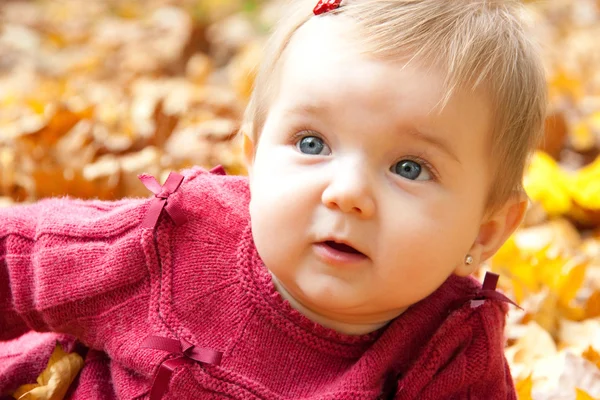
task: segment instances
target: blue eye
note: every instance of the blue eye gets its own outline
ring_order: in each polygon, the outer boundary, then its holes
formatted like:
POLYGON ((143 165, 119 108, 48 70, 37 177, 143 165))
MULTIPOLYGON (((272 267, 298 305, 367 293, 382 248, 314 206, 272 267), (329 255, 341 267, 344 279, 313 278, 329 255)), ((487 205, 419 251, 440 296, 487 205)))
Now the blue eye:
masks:
POLYGON ((296 145, 300 152, 310 155, 327 155, 331 152, 329 148, 323 141, 323 140, 315 136, 305 136, 299 140, 296 145), (326 152, 328 154, 322 154, 326 152))
POLYGON ((412 160, 401 160, 401 161, 393 165, 391 171, 407 179, 412 180, 430 180, 431 178, 429 172, 418 163, 412 160))

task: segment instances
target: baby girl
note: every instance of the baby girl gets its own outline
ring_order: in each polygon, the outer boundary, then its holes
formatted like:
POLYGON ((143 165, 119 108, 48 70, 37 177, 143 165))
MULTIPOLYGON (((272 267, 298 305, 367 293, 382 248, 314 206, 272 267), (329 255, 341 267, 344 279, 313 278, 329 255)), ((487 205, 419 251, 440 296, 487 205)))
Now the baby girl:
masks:
POLYGON ((516 399, 515 391, 503 351, 503 328, 509 300, 494 289, 497 276, 488 275, 482 285, 469 275, 494 254, 520 223, 528 202, 520 186, 524 167, 541 131, 546 105, 544 73, 541 62, 520 21, 521 5, 510 0, 320 0, 294 0, 268 43, 241 131, 250 177, 227 176, 220 167, 209 171, 198 168, 171 174, 163 186, 150 176, 140 177, 154 197, 111 202, 56 199, 0 210, 0 340, 13 349, 12 358, 0 359, 0 392, 8 393, 41 371, 47 360, 28 361, 28 341, 16 339, 31 331, 54 332, 47 342, 76 340, 88 349, 84 365, 68 396, 74 399, 516 399))

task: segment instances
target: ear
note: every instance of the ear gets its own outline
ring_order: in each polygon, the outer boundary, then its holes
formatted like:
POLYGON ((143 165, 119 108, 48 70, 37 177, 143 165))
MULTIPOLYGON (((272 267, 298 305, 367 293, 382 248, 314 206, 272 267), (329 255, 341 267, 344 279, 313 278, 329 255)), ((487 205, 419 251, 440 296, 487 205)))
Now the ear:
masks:
POLYGON ((241 131, 242 137, 242 143, 244 160, 246 164, 246 168, 249 175, 251 175, 252 165, 254 160, 255 152, 255 145, 252 139, 248 134, 246 130, 242 129, 241 131))
POLYGON ((519 226, 524 218, 528 203, 528 198, 524 192, 520 191, 514 193, 510 198, 503 206, 484 218, 481 225, 476 239, 468 253, 473 258, 473 262, 469 265, 463 262, 455 269, 454 274, 461 276, 466 276, 474 272, 481 263, 493 256, 510 236, 519 226))

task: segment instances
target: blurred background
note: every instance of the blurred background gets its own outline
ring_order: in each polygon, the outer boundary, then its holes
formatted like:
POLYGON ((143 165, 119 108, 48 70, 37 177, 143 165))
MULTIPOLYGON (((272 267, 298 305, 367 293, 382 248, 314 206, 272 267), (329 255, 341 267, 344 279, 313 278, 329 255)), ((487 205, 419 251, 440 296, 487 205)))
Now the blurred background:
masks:
MULTIPOLYGON (((136 176, 143 171, 163 179, 169 171, 197 165, 208 168, 221 163, 230 174, 245 174, 237 133, 266 35, 283 10, 281 1, 239 0, 5 0, 0 2, 0 207, 54 196, 109 199, 149 195, 136 176)), ((525 20, 532 26, 532 34, 542 47, 548 75, 550 102, 544 141, 532 160, 524 184, 532 201, 524 224, 491 262, 483 267, 501 273, 501 287, 526 310, 511 309, 506 330, 508 340, 506 352, 521 399, 600 399, 600 0, 548 0, 544 2, 526 2, 525 20)))

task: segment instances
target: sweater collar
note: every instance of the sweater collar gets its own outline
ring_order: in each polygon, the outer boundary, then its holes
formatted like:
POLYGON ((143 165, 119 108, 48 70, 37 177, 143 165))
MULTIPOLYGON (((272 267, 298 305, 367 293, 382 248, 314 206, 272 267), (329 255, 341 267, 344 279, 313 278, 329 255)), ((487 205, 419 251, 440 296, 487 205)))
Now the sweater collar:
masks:
POLYGON ((250 219, 241 236, 237 254, 237 263, 242 284, 246 297, 267 322, 276 326, 279 331, 321 351, 349 357, 358 357, 383 335, 387 339, 391 337, 394 341, 407 339, 414 335, 431 334, 434 327, 442 324, 449 314, 466 304, 470 304, 469 300, 482 288, 475 279, 468 277, 464 278, 453 276, 449 277, 444 284, 426 298, 408 308, 403 314, 378 330, 364 335, 346 335, 325 327, 312 321, 296 310, 277 291, 270 274, 259 255, 253 240, 250 219))

